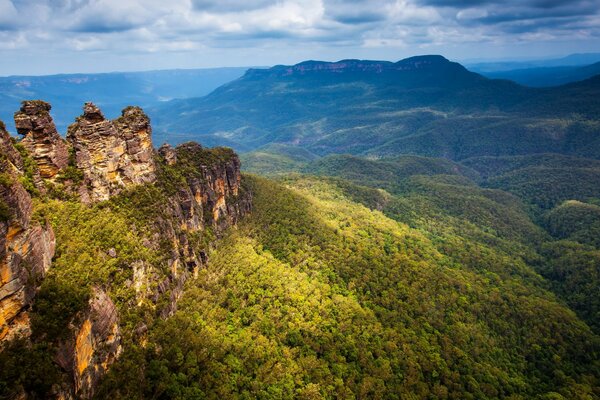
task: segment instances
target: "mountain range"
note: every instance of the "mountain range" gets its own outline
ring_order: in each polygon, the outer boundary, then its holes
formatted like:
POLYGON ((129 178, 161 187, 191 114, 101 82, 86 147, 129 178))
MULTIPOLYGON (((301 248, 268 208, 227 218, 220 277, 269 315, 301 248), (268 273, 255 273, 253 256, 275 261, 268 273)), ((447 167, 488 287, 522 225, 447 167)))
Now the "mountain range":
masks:
POLYGON ((251 69, 242 77, 219 88, 205 97, 172 101, 152 110, 159 141, 179 142, 194 138, 210 145, 221 144, 232 146, 240 151, 250 151, 272 143, 280 143, 300 147, 320 155, 332 153, 350 153, 377 157, 406 153, 461 159, 481 155, 510 155, 545 152, 554 152, 595 157, 600 155, 597 139, 597 111, 599 106, 600 76, 552 88, 528 88, 506 80, 488 79, 440 56, 418 56, 396 62, 346 60, 333 63, 310 61, 291 66, 278 66, 264 70, 251 69))
MULTIPOLYGON (((19 137, 15 139, 0 122, 0 400, 25 399, 505 399, 586 400, 600 398, 600 76, 551 88, 529 88, 507 80, 486 78, 440 56, 418 56, 395 62, 348 60, 333 62, 308 61, 295 65, 252 70, 203 97, 167 101, 145 110, 128 104, 116 118, 108 118, 97 104, 87 102, 62 137, 52 115, 61 109, 41 100, 26 100, 10 114, 19 137), (207 146, 228 144, 245 152, 238 156, 231 148, 207 146)), ((92 92, 123 93, 126 87, 96 86, 92 92)))
POLYGON ((526 86, 539 87, 544 87, 557 86, 590 78, 596 75, 600 74, 600 62, 584 66, 568 66, 546 67, 535 67, 511 70, 486 72, 480 72, 487 77, 495 79, 507 79, 526 86))
POLYGON ((53 115, 59 132, 66 133, 67 127, 81 111, 81 106, 84 102, 93 101, 102 106, 108 116, 117 117, 122 109, 128 105, 135 104, 145 107, 155 106, 162 102, 176 98, 194 97, 206 95, 221 85, 241 76, 247 68, 238 68, 190 69, 137 72, 124 72, 89 74, 67 74, 44 76, 16 76, 0 77, 0 119, 5 120, 9 130, 13 130, 12 118, 14 111, 18 109, 22 100, 31 99, 39 99, 47 101, 56 106, 53 115))

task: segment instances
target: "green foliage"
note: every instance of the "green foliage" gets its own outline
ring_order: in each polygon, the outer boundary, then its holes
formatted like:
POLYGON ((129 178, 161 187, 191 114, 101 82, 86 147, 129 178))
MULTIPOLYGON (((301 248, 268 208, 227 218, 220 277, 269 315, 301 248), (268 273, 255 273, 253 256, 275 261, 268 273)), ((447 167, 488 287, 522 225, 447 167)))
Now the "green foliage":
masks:
POLYGON ((0 353, 0 395, 0 399, 5 400, 10 400, 21 397, 23 390, 33 394, 34 398, 47 398, 51 397, 51 390, 53 385, 57 382, 59 382, 61 377, 59 368, 53 361, 53 350, 47 342, 32 344, 28 343, 25 339, 10 342, 0 353))
POLYGON ((4 200, 0 199, 0 222, 4 222, 8 221, 11 217, 12 213, 9 206, 8 205, 4 200))
POLYGON ((249 153, 245 153, 241 155, 242 166, 244 171, 264 175, 275 175, 299 170, 308 163, 317 159, 318 156, 300 147, 280 144, 271 144, 249 153))
POLYGON ((77 167, 76 162, 76 157, 74 148, 70 147, 69 150, 69 158, 68 165, 62 169, 56 179, 59 182, 70 182, 74 186, 78 186, 83 180, 83 171, 77 167))
POLYGON ((552 235, 560 239, 567 239, 581 243, 591 245, 600 248, 600 206, 581 202, 574 200, 570 200, 553 209, 545 215, 545 226, 552 235))
POLYGON ((600 290, 600 251, 570 241, 561 241, 553 243, 548 243, 543 247, 542 252, 547 261, 539 269, 540 273, 552 283, 553 290, 563 298, 570 307, 598 333, 600 333, 600 298, 598 294, 600 290))
POLYGON ((550 209, 567 200, 575 200, 586 201, 600 197, 600 161, 590 159, 571 157, 555 154, 539 154, 535 155, 508 157, 480 157, 464 160, 463 164, 478 171, 484 179, 483 186, 505 190, 515 194, 535 207, 535 213, 539 215, 541 211, 550 209))
MULTIPOLYGON (((55 233, 57 246, 52 266, 42 284, 34 305, 31 317, 34 336, 38 340, 45 340, 54 345, 68 332, 66 328, 78 311, 82 310, 86 303, 92 287, 99 287, 106 291, 119 310, 120 322, 126 338, 132 334, 135 326, 142 320, 150 324, 154 316, 148 299, 143 304, 139 303, 136 292, 131 283, 133 279, 133 264, 141 261, 148 267, 153 267, 158 279, 167 267, 167 261, 171 252, 147 247, 143 239, 151 233, 144 226, 144 221, 136 221, 128 211, 126 207, 120 207, 111 202, 98 203, 92 206, 86 206, 78 202, 62 201, 48 198, 44 203, 36 204, 36 219, 40 221, 49 221, 55 233)), ((142 286, 142 290, 150 289, 142 286)))
MULTIPOLYGON (((410 227, 351 201, 346 192, 369 201, 403 201, 387 193, 342 181, 298 177, 286 179, 287 188, 259 178, 244 177, 254 195, 253 214, 219 243, 208 266, 189 284, 175 315, 150 329, 146 348, 137 347, 119 361, 101 388, 102 396, 117 398, 260 398, 269 399, 302 398, 458 398, 462 399, 562 397, 583 399, 598 394, 598 337, 543 288, 544 284, 524 262, 522 245, 517 242, 505 252, 492 246, 471 245, 472 263, 463 263, 455 256, 471 240, 458 229, 462 221, 448 218, 441 223, 453 222, 452 230, 431 229, 422 219, 420 228, 410 227)), ((509 204, 512 198, 493 195, 497 200, 509 204)))
POLYGON ((89 299, 90 294, 86 286, 82 286, 66 281, 58 281, 55 277, 51 277, 45 280, 40 290, 36 296, 31 321, 32 331, 35 338, 45 340, 49 342, 54 342, 61 339, 65 339, 69 332, 68 325, 79 311, 83 311, 89 299))
POLYGON ((550 209, 566 200, 576 200, 585 201, 589 198, 595 198, 600 197, 600 169, 590 168, 567 168, 526 167, 490 179, 485 183, 488 187, 506 190, 543 209, 550 209))
POLYGON ((37 169, 37 165, 34 160, 30 157, 29 152, 25 149, 23 145, 19 143, 15 143, 14 146, 19 152, 23 161, 23 174, 21 178, 21 182, 25 189, 34 197, 39 196, 39 190, 35 186, 34 181, 34 177, 36 173, 37 169))
POLYGON ((323 176, 336 176, 373 187, 385 188, 392 191, 398 191, 402 185, 402 181, 414 175, 463 175, 467 177, 477 177, 477 173, 461 165, 445 159, 439 159, 415 156, 402 156, 391 159, 372 160, 348 155, 332 155, 313 162, 301 171, 303 172, 323 176))
POLYGON ((475 170, 485 179, 502 175, 508 172, 530 167, 561 168, 600 168, 600 161, 598 160, 569 156, 558 154, 547 153, 545 154, 538 154, 514 156, 504 156, 500 157, 484 156, 471 158, 461 161, 461 164, 471 168, 475 170))

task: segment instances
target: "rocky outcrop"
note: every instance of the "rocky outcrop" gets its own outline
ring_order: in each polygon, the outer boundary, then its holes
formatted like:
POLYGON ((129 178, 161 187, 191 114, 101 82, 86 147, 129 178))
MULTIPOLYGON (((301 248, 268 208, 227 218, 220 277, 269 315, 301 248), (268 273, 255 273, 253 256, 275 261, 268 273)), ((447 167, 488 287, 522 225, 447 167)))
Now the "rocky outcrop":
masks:
MULTIPOLYGON (((127 304, 119 303, 119 308, 152 305, 160 317, 167 318, 175 312, 186 281, 208 262, 209 249, 225 229, 237 223, 251 208, 251 194, 241 185, 240 160, 232 150, 224 148, 206 149, 195 143, 187 143, 174 148, 166 144, 156 151, 152 147, 150 120, 139 107, 127 107, 115 121, 107 120, 99 108, 91 103, 85 103, 83 114, 69 128, 66 144, 57 134, 49 114, 50 107, 46 102, 25 102, 14 118, 27 144, 25 148, 37 165, 37 171, 24 172, 32 163, 22 157, 4 127, 0 126, 0 278, 0 341, 29 332, 28 310, 41 280, 50 266, 55 244, 53 229, 32 220, 33 205, 31 196, 21 183, 22 178, 35 197, 38 192, 30 185, 39 177, 39 193, 45 187, 49 196, 79 193, 82 201, 93 202, 106 200, 135 185, 154 183, 154 188, 141 187, 139 193, 156 193, 157 202, 150 204, 158 209, 144 229, 147 234, 140 244, 150 249, 159 250, 165 258, 158 262, 141 259, 133 260, 129 266, 133 274, 124 284, 135 292, 135 299, 127 304), (55 154, 67 153, 66 162, 55 154), (69 145, 74 157, 69 160, 69 145)), ((118 310, 109 295, 123 290, 111 286, 110 282, 95 283, 107 286, 93 288, 89 303, 69 320, 70 334, 52 340, 54 360, 63 370, 62 381, 53 386, 52 393, 58 398, 92 398, 102 377, 122 352, 118 310)), ((141 338, 147 328, 143 323, 126 334, 141 338)), ((103 249, 102 257, 118 257, 117 248, 103 249)), ((124 196, 135 196, 138 192, 134 190, 124 196)), ((37 341, 37 333, 30 340, 37 341)))
POLYGON ((182 188, 178 195, 178 201, 184 228, 193 231, 205 226, 210 226, 219 231, 237 223, 240 217, 249 211, 251 199, 247 196, 240 196, 241 182, 240 161, 238 157, 232 150, 223 148, 211 149, 204 149, 199 143, 189 142, 176 147, 176 157, 184 163, 193 164, 197 174, 187 178, 188 187, 182 188))
POLYGON ((52 179, 63 169, 68 165, 69 154, 67 144, 58 133, 52 118, 50 115, 51 105, 45 102, 38 100, 33 101, 24 101, 19 111, 15 113, 14 117, 15 123, 18 133, 24 136, 20 143, 27 149, 30 155, 37 165, 39 173, 43 179, 52 179))
POLYGON ((74 395, 78 398, 87 399, 92 398, 98 383, 110 366, 119 356, 122 350, 121 343, 121 334, 117 310, 114 303, 104 291, 95 287, 88 307, 79 318, 80 323, 74 326, 71 339, 63 344, 59 350, 56 360, 63 369, 71 373, 73 384, 63 393, 63 397, 74 395))
POLYGON ((0 341, 29 334, 29 320, 27 312, 40 281, 45 275, 51 263, 55 248, 55 240, 53 232, 49 225, 42 226, 32 220, 32 199, 20 182, 21 170, 23 162, 18 151, 14 148, 10 137, 2 125, 0 129, 0 148, 2 152, 0 159, 0 341))
POLYGON ((121 116, 114 121, 119 136, 124 140, 126 148, 125 156, 121 162, 121 167, 123 179, 126 184, 135 184, 152 182, 156 179, 154 162, 153 158, 154 154, 154 150, 151 138, 152 131, 149 118, 140 107, 131 106, 124 109, 121 116))
POLYGON ((151 138, 151 130, 148 118, 139 107, 129 107, 123 110, 122 116, 114 122, 106 119, 100 109, 91 103, 85 103, 84 112, 68 130, 67 138, 73 147, 76 159, 76 166, 83 172, 84 182, 80 190, 82 201, 89 202, 106 200, 128 186, 137 184, 154 182, 155 178, 155 168, 151 138))
POLYGON ((238 156, 230 149, 223 148, 207 149, 196 143, 191 142, 180 145, 174 149, 169 146, 162 146, 159 152, 164 163, 185 176, 185 182, 178 184, 166 208, 165 217, 157 221, 160 234, 164 238, 168 238, 172 245, 171 259, 169 263, 170 275, 158 285, 158 290, 154 295, 155 302, 161 294, 170 292, 171 300, 161 314, 164 318, 170 315, 176 310, 176 302, 182 291, 187 278, 208 262, 208 249, 200 246, 190 238, 197 232, 204 232, 206 237, 217 237, 227 228, 236 224, 240 218, 251 211, 251 194, 243 189, 241 183, 240 162, 238 156))
POLYGON ((167 165, 172 166, 177 162, 177 157, 175 149, 170 145, 166 143, 165 143, 158 149, 158 153, 163 159, 167 165))

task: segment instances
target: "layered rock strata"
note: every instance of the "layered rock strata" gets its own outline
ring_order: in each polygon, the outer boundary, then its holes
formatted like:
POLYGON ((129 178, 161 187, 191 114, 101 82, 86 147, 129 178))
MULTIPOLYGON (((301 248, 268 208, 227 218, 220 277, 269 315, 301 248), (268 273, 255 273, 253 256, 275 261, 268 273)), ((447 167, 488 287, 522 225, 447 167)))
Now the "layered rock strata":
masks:
POLYGON ((191 235, 200 231, 211 230, 211 235, 219 236, 223 230, 236 224, 243 216, 251 211, 251 194, 242 188, 241 183, 240 162, 238 157, 231 149, 205 149, 199 144, 191 142, 180 145, 174 149, 170 148, 166 155, 163 148, 161 160, 165 165, 169 165, 180 171, 190 170, 195 172, 186 177, 185 184, 179 185, 175 193, 169 198, 166 210, 166 217, 157 221, 158 231, 172 243, 172 252, 169 263, 171 274, 158 285, 158 291, 154 293, 155 299, 160 295, 170 290, 171 298, 169 304, 161 313, 163 317, 171 315, 176 309, 176 302, 183 289, 183 285, 188 277, 208 262, 208 255, 206 249, 197 247, 190 239, 191 235))
MULTIPOLYGON (((52 196, 56 189, 79 193, 82 201, 88 203, 107 200, 133 185, 154 184, 160 189, 159 211, 142 245, 159 250, 167 242, 168 268, 154 266, 147 260, 136 260, 131 264, 132 278, 128 283, 136 293, 136 301, 131 307, 149 302, 162 305, 157 310, 159 316, 166 318, 173 314, 186 281, 208 262, 208 249, 225 229, 237 223, 251 208, 251 195, 241 185, 240 160, 232 150, 223 148, 205 149, 197 143, 188 143, 175 147, 164 145, 156 152, 152 145, 150 120, 139 107, 127 107, 115 121, 107 120, 99 108, 90 102, 85 104, 83 114, 69 127, 67 141, 59 137, 49 114, 50 104, 38 101, 25 102, 15 117, 24 148, 35 163, 33 172, 0 122, 0 345, 8 339, 29 334, 28 312, 41 281, 50 267, 55 248, 55 238, 51 227, 47 224, 34 221, 32 196, 21 182, 34 182, 39 191, 27 186, 35 196, 48 186, 48 195, 52 196)), ((109 283, 106 287, 93 289, 90 302, 69 321, 69 335, 57 343, 55 360, 64 372, 64 382, 57 382, 53 391, 56 398, 92 398, 102 377, 122 352, 118 309, 110 298, 113 289, 109 283)), ((133 335, 144 335, 144 324, 133 335)), ((116 258, 116 249, 110 249, 107 254, 116 258)))
POLYGON ((115 305, 108 295, 99 288, 94 288, 88 307, 78 319, 80 322, 74 327, 70 340, 64 343, 59 350, 56 359, 60 366, 72 376, 73 387, 63 392, 63 397, 69 397, 73 392, 77 397, 86 399, 92 398, 97 385, 112 363, 118 358, 122 351, 121 342, 121 331, 119 325, 119 316, 115 305))
POLYGON ((92 103, 85 103, 83 114, 68 129, 67 139, 74 149, 76 161, 76 167, 83 172, 84 182, 80 189, 81 199, 85 202, 103 201, 118 193, 124 188, 131 185, 154 182, 156 169, 153 157, 154 152, 151 140, 151 129, 149 119, 139 107, 129 107, 123 110, 122 116, 114 121, 107 120, 99 108, 92 103))
POLYGON ((68 146, 58 133, 52 118, 50 115, 51 105, 45 102, 38 100, 33 101, 24 101, 19 111, 14 114, 15 125, 18 133, 24 136, 20 143, 25 147, 32 158, 36 162, 40 176, 45 179, 49 179, 53 178, 63 169, 68 165, 69 157, 68 146))
POLYGON ((48 270, 55 250, 55 240, 52 228, 48 225, 42 225, 32 220, 32 199, 21 183, 23 161, 19 153, 14 147, 10 137, 2 124, 0 130, 0 149, 2 153, 0 157, 0 341, 19 335, 27 335, 29 331, 28 309, 33 300, 37 286, 48 270))

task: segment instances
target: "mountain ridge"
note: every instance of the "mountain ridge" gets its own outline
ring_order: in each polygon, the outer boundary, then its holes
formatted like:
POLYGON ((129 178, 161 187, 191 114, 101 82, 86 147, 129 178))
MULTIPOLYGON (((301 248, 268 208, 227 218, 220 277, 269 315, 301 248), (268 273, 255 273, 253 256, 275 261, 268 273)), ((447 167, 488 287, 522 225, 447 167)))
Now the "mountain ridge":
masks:
POLYGON ((342 153, 381 155, 401 151, 415 154, 457 157, 443 147, 454 146, 453 142, 464 143, 455 127, 470 119, 479 132, 459 157, 477 156, 477 147, 490 146, 496 152, 573 152, 593 152, 600 156, 596 145, 576 144, 576 148, 565 150, 560 138, 547 138, 550 127, 560 118, 568 123, 567 131, 586 129, 597 116, 600 81, 595 78, 554 88, 528 88, 507 80, 488 79, 440 56, 417 56, 395 62, 356 60, 329 62, 312 61, 289 66, 277 66, 270 69, 250 70, 244 76, 217 89, 205 97, 169 102, 154 110, 158 136, 169 142, 171 132, 173 141, 195 138, 210 144, 226 143, 241 151, 248 151, 273 143, 295 145, 319 154, 342 153), (420 140, 419 135, 439 135, 434 143, 441 146, 432 154, 419 149, 431 146, 432 138, 420 140), (511 134, 511 144, 519 149, 504 149, 496 137, 511 134), (398 143, 411 136, 419 144, 406 151, 398 143), (541 144, 537 150, 525 143, 531 136, 538 136, 541 144), (498 124, 499 120, 509 121, 506 129, 498 124), (381 154, 373 153, 375 148, 381 148, 381 154), (577 121, 582 121, 584 127, 579 126, 577 121))

